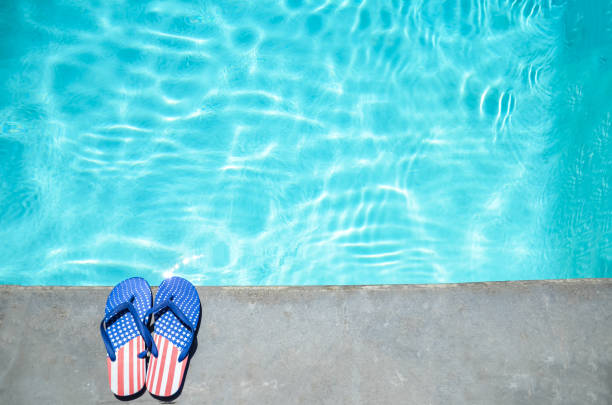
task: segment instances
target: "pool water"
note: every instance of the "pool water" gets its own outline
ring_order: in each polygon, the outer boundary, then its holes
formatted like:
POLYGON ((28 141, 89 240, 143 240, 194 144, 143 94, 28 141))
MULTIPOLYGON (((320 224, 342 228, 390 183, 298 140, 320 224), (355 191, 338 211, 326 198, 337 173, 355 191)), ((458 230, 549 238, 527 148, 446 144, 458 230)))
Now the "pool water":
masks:
POLYGON ((109 285, 129 276, 143 276, 155 285, 169 275, 181 275, 200 285, 241 285, 431 283, 612 276, 612 199, 610 194, 612 109, 612 1, 547 0, 319 1, 48 1, 12 0, 1 7, 0 84, 0 283, 109 285))

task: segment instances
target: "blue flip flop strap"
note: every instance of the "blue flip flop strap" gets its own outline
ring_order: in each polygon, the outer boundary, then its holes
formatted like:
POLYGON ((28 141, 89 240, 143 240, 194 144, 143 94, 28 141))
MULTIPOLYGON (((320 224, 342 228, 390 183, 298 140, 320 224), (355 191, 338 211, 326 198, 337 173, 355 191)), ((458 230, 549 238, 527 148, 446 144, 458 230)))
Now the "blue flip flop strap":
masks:
MULTIPOLYGON (((178 358, 179 363, 185 358, 189 352, 195 333, 195 329, 187 317, 182 311, 171 299, 167 299, 151 308, 152 309, 147 310, 146 315, 155 314, 163 309, 167 308, 188 328, 191 333, 188 341, 186 346, 181 352, 178 358)), ((152 340, 151 345, 151 353, 156 357, 158 357, 158 353, 157 348, 154 342, 152 340)))
POLYGON ((112 362, 116 360, 115 352, 107 332, 105 323, 107 319, 110 319, 119 313, 127 309, 132 315, 139 331, 145 342, 145 350, 138 355, 138 357, 143 358, 146 356, 147 348, 150 347, 153 341, 150 332, 140 319, 136 310, 131 302, 125 302, 112 309, 109 315, 102 319, 100 326, 100 330, 102 338, 106 347, 107 352, 112 362))

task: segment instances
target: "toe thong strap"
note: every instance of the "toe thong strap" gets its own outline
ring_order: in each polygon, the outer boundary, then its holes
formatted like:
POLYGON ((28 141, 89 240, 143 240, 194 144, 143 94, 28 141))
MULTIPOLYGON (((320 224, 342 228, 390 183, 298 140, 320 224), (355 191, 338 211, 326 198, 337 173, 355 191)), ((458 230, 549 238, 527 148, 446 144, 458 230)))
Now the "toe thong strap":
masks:
POLYGON ((148 329, 140 319, 137 311, 130 300, 118 305, 112 309, 108 316, 102 319, 100 326, 100 332, 108 354, 112 362, 116 360, 115 352, 106 329, 107 325, 106 323, 125 310, 129 311, 133 317, 140 334, 143 338, 145 343, 145 350, 138 355, 138 357, 142 358, 146 357, 147 349, 152 345, 152 338, 148 329))
MULTIPOLYGON (((156 305, 147 311, 147 315, 151 314, 155 314, 164 309, 169 309, 184 325, 191 333, 188 339, 187 344, 183 349, 178 357, 178 361, 182 361, 188 354, 193 341, 193 338, 195 334, 195 327, 191 323, 188 318, 178 306, 172 301, 172 296, 170 298, 156 305)), ((156 348, 155 342, 151 341, 151 352, 156 358, 158 355, 157 346, 156 348)))

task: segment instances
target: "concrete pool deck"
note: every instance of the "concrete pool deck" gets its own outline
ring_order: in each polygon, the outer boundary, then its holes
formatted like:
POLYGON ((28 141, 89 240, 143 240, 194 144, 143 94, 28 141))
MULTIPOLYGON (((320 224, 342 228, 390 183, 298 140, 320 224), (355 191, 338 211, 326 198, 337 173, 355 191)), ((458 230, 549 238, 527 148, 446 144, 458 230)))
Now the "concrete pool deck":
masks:
MULTIPOLYGON (((586 280, 511 282, 437 285, 349 286, 327 287, 198 287, 203 306, 203 318, 198 337, 199 345, 188 370, 184 390, 175 403, 240 404, 612 404, 612 279, 586 280)), ((0 286, 0 402, 8 404, 88 404, 119 403, 108 389, 105 353, 98 329, 109 287, 34 287, 0 286)), ((132 403, 158 403, 147 392, 132 403)))

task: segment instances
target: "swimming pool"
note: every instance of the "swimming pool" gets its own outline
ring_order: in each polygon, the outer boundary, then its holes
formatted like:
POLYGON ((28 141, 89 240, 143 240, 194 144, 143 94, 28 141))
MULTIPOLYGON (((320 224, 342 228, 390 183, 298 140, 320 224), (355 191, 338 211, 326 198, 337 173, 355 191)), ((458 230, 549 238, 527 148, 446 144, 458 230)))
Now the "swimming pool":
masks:
POLYGON ((146 2, 40 2, 16 0, 1 9, 2 32, 0 80, 0 283, 111 285, 128 276, 144 276, 153 284, 172 274, 188 277, 193 283, 215 285, 433 283, 554 278, 609 277, 612 273, 610 168, 612 115, 612 4, 608 1, 404 1, 207 1, 195 4, 173 0, 146 2))

